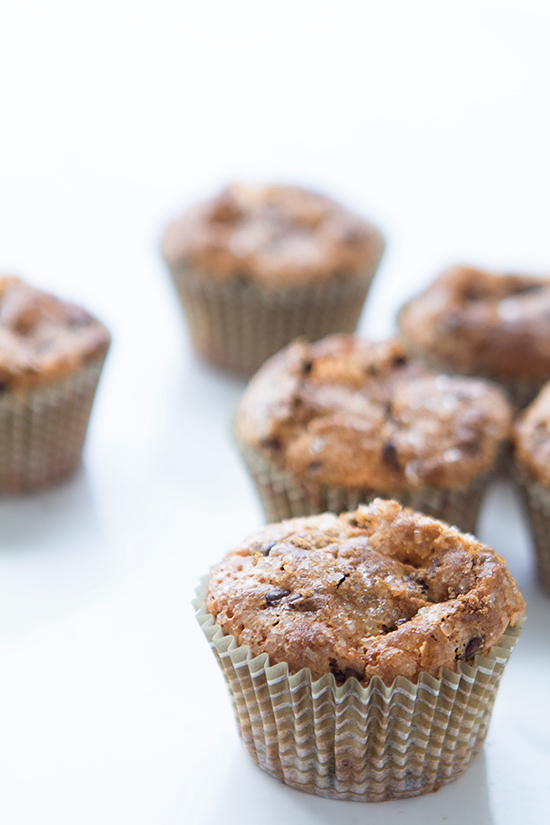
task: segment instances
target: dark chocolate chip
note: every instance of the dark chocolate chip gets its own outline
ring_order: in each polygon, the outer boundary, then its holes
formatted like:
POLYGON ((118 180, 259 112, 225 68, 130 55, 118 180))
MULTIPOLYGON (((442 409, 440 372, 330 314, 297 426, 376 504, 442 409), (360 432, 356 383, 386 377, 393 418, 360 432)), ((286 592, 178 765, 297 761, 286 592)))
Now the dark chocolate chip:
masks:
POLYGON ((282 445, 280 439, 274 436, 275 437, 269 437, 261 440, 261 446, 266 449, 273 450, 280 450, 282 445))
POLYGON ((392 442, 388 441, 383 445, 382 452, 382 459, 385 464, 392 469, 399 472, 400 468, 397 450, 395 446, 392 442))
POLYGON ((274 605, 278 603, 284 598, 290 594, 290 591, 285 589, 276 589, 266 592, 265 598, 267 605, 270 606, 274 605))
POLYGON ((337 684, 342 684, 349 678, 355 678, 361 681, 364 674, 350 667, 347 667, 343 670, 339 668, 335 660, 331 659, 329 662, 330 671, 335 678, 337 684))
POLYGON ((310 361, 304 363, 302 367, 302 371, 304 375, 307 375, 311 373, 313 367, 313 363, 310 361))
POLYGON ((473 637, 467 644, 465 648, 463 656, 464 660, 468 661, 474 658, 479 651, 483 645, 484 641, 484 637, 480 636, 476 637, 473 637))

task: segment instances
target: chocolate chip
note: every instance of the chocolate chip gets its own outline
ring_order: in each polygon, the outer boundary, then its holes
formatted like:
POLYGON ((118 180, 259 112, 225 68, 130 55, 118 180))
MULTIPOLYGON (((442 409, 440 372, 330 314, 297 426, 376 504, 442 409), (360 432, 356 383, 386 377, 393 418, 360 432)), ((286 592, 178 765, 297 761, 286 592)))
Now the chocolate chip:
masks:
POLYGON ((382 459, 385 464, 392 469, 399 472, 400 468, 397 450, 395 446, 392 442, 388 441, 383 445, 382 452, 382 459))
POLYGON ((262 439, 260 443, 263 448, 271 450, 280 450, 282 445, 280 439, 274 436, 275 437, 270 437, 262 439))
POLYGON ((271 550, 277 543, 276 541, 272 541, 266 543, 260 547, 260 551, 264 556, 268 556, 271 550))
POLYGON ((350 667, 347 667, 343 670, 338 667, 337 663, 333 658, 329 662, 330 671, 335 678, 337 684, 342 684, 349 678, 357 678, 360 682, 363 678, 364 674, 350 667))
POLYGON ((302 371, 304 375, 309 375, 311 372, 313 367, 313 363, 310 361, 306 362, 302 365, 302 371))
POLYGON ((473 637, 467 644, 464 651, 463 659, 467 661, 472 660, 481 648, 484 642, 484 637, 480 636, 476 637, 473 637))
POLYGON ((392 366, 397 368, 406 365, 407 361, 406 357, 402 356, 397 356, 393 358, 392 362, 392 366))
POLYGON ((276 589, 266 592, 265 599, 268 606, 274 605, 278 603, 284 598, 290 594, 290 590, 280 589, 276 589))

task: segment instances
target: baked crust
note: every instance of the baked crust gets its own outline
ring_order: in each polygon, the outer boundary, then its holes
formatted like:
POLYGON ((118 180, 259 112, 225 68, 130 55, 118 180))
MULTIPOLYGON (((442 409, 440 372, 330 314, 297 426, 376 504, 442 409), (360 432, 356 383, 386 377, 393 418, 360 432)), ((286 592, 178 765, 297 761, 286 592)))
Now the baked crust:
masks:
POLYGON ((94 358, 106 354, 111 338, 106 328, 83 309, 73 304, 67 303, 27 285, 16 277, 0 277, 0 387, 3 391, 8 390, 20 391, 67 375, 94 358))
POLYGON ((191 267, 217 279, 249 277, 268 285, 301 285, 339 275, 353 275, 378 262, 384 245, 381 235, 373 226, 326 197, 293 187, 277 186, 245 186, 236 184, 229 187, 218 196, 190 210, 168 227, 163 238, 162 247, 165 258, 172 269, 191 267))
POLYGON ((452 369, 462 373, 486 375, 499 379, 518 378, 547 380, 550 376, 550 279, 529 276, 497 274, 464 266, 457 266, 447 270, 419 296, 411 300, 400 312, 399 325, 404 344, 410 353, 427 357, 444 369, 452 369))
POLYGON ((441 667, 454 669, 458 660, 471 661, 476 654, 486 654, 496 645, 507 626, 515 624, 524 612, 525 604, 501 557, 471 536, 430 518, 401 507, 397 502, 379 500, 338 517, 330 513, 268 525, 230 553, 213 569, 208 588, 207 607, 225 634, 234 636, 239 645, 249 645, 252 655, 267 653, 271 664, 286 662, 292 674, 309 667, 313 680, 331 672, 340 684, 352 675, 364 684, 377 675, 389 686, 398 675, 415 681, 421 671, 437 676, 441 667))
POLYGON ((261 451, 268 460, 315 488, 321 485, 390 492, 433 486, 459 490, 493 467, 503 442, 510 436, 511 408, 502 390, 484 380, 438 375, 420 363, 408 360, 402 347, 395 341, 374 343, 351 336, 337 335, 311 345, 299 340, 275 356, 252 379, 241 402, 236 421, 237 438, 244 445, 261 451))
POLYGON ((531 477, 545 485, 550 487, 550 383, 547 383, 537 397, 518 419, 515 425, 514 437, 516 458, 518 463, 531 477))

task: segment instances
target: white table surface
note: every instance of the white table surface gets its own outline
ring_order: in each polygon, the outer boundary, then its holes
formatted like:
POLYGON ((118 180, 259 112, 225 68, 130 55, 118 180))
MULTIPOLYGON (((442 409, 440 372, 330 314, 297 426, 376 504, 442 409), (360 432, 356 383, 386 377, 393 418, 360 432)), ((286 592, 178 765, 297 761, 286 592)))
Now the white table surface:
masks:
POLYGON ((386 233, 389 246, 361 322, 361 332, 377 337, 392 333, 395 308, 448 264, 463 261, 498 269, 544 273, 550 270, 550 109, 550 12, 544 3, 526 2, 277 2, 189 2, 102 0, 91 2, 4 0, 0 12, 0 271, 20 273, 39 286, 86 305, 110 326, 114 339, 96 402, 82 469, 73 479, 44 493, 0 499, 0 822, 4 825, 216 825, 302 823, 469 823, 516 825, 522 817, 543 823, 550 815, 550 601, 536 586, 530 540, 513 490, 503 484, 490 491, 478 534, 507 558, 527 601, 529 621, 503 679, 484 753, 462 779, 429 797, 374 805, 326 801, 288 789, 257 770, 239 744, 225 685, 189 606, 196 581, 225 551, 263 523, 255 494, 230 440, 230 421, 244 385, 199 363, 192 353, 174 293, 157 251, 162 226, 178 209, 233 179, 298 182, 332 193, 373 218, 386 233))

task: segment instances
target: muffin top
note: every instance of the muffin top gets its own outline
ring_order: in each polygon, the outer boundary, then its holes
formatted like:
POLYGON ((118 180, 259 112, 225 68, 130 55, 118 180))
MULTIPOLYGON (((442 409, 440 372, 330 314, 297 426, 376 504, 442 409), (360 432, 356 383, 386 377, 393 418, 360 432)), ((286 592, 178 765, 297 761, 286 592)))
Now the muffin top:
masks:
POLYGON ((434 362, 467 374, 486 374, 500 378, 531 378, 544 380, 550 377, 550 279, 515 275, 502 275, 462 266, 458 266, 447 270, 423 293, 409 302, 399 314, 399 326, 407 349, 413 353, 429 357, 434 362))
POLYGON ((514 625, 524 612, 525 604, 501 557, 473 537, 393 502, 376 499, 372 504, 338 516, 328 513, 269 525, 228 554, 212 572, 208 588, 207 607, 224 633, 234 636, 238 644, 249 645, 253 655, 268 653, 271 665, 286 661, 292 674, 308 666, 314 679, 331 672, 340 684, 352 675, 365 685, 375 675, 389 685, 400 675, 414 681, 423 670, 436 677, 441 667, 455 669, 459 660, 471 662, 476 654, 488 654, 509 624, 514 625))
POLYGON ((366 267, 373 268, 378 262, 384 247, 381 235, 373 226, 326 197, 293 187, 232 185, 216 197, 189 211, 169 226, 163 238, 163 252, 172 269, 191 265, 216 278, 249 277, 270 285, 300 285, 342 274, 358 273, 366 267))
POLYGON ((64 376, 77 369, 88 360, 107 351, 110 340, 109 334, 103 325, 93 318, 83 309, 73 304, 63 302, 52 296, 27 285, 16 277, 1 277, 0 282, 0 390, 21 390, 64 376))
POLYGON ((511 409, 503 391, 489 382, 478 379, 438 375, 420 363, 408 360, 401 346, 395 341, 374 343, 347 335, 334 335, 312 345, 297 340, 266 363, 249 384, 237 413, 236 436, 243 446, 261 450, 267 459, 313 487, 322 485, 390 492, 434 486, 459 489, 493 466, 501 444, 510 435, 511 409))
POLYGON ((550 487, 550 383, 547 383, 537 397, 518 419, 515 426, 515 443, 516 457, 519 463, 532 477, 550 487))

